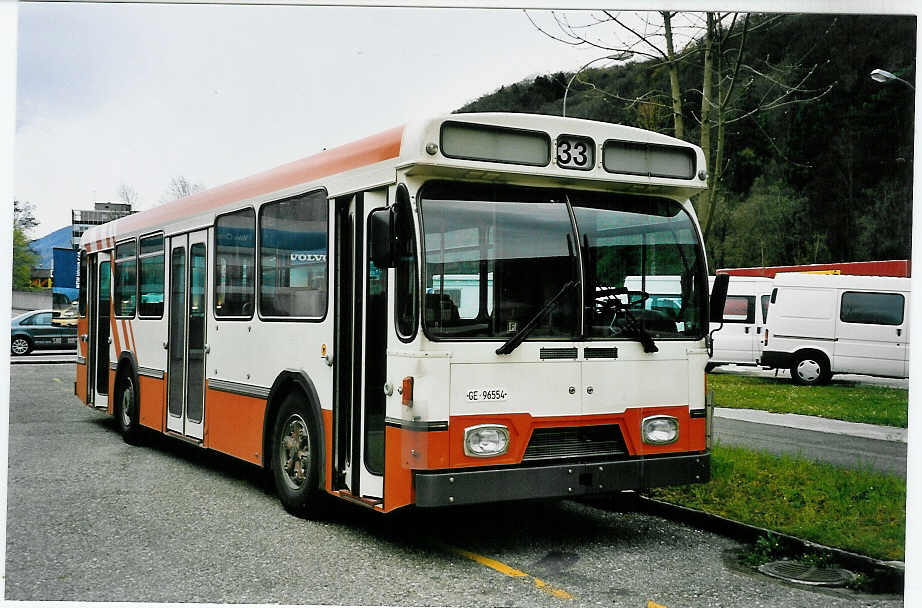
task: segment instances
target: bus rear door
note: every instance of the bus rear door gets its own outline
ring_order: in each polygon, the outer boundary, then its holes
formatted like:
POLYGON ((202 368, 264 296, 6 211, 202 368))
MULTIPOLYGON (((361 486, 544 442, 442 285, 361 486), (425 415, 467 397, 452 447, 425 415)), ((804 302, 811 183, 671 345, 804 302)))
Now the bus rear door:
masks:
POLYGON ((107 252, 100 252, 90 255, 88 267, 89 283, 89 323, 88 370, 87 377, 88 387, 87 392, 88 400, 98 409, 108 409, 109 347, 111 340, 110 326, 111 318, 111 255, 107 252))
POLYGON ((169 325, 167 375, 167 430, 194 440, 202 441, 204 426, 204 386, 206 347, 205 338, 207 246, 207 230, 170 238, 169 257, 169 292, 168 321, 169 325))

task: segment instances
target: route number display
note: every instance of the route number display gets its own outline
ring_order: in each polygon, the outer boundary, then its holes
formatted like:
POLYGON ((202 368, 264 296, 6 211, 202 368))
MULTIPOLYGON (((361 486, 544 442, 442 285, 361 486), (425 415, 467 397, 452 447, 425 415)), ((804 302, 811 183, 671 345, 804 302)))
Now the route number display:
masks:
POLYGON ((562 135, 558 137, 556 144, 556 155, 558 167, 571 169, 586 170, 592 169, 594 165, 594 145, 591 139, 583 137, 562 135))

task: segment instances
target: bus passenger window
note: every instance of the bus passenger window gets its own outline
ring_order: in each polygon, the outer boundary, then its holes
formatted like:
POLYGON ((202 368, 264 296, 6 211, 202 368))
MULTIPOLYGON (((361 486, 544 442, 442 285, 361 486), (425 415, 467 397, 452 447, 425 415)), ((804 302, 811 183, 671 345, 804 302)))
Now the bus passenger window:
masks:
POLYGON ((162 235, 158 235, 150 237, 141 238, 139 249, 139 292, 138 313, 140 317, 155 318, 161 318, 163 313, 164 285, 164 239, 162 235))
POLYGON ((255 226, 255 214, 254 209, 249 208, 221 216, 215 220, 215 248, 214 313, 216 317, 235 317, 252 318, 254 304, 255 226))
POLYGON ((117 245, 115 256, 115 296, 114 309, 116 317, 134 317, 136 308, 136 289, 137 271, 136 248, 135 241, 117 245))
POLYGON ((327 303, 328 202, 324 192, 314 192, 294 198, 264 205, 260 211, 260 315, 268 317, 322 318, 325 314, 327 303))

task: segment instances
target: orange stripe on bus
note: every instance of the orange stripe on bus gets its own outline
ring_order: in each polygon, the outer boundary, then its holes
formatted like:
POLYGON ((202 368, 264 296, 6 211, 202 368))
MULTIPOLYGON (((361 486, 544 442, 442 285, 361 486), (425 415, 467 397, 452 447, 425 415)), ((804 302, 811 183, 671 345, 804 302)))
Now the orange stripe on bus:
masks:
POLYGON ((312 181, 320 178, 394 158, 400 156, 401 138, 405 127, 401 126, 364 139, 322 152, 313 156, 292 162, 264 172, 158 206, 150 210, 118 219, 113 227, 120 233, 133 231, 153 226, 159 227, 181 217, 187 217, 215 209, 227 204, 312 181))
POLYGON ((135 338, 133 334, 133 324, 131 319, 127 320, 128 328, 130 334, 132 347, 131 349, 137 356, 137 350, 135 338))
POLYGON ((87 400, 87 364, 76 363, 76 395, 82 403, 86 404, 87 400))
POLYGON ((114 341, 116 358, 121 354, 121 343, 115 316, 114 313, 114 301, 110 300, 110 319, 111 331, 110 336, 114 341))
POLYGON ((121 329, 123 338, 125 345, 125 349, 129 351, 133 350, 128 338, 127 326, 126 325, 126 320, 122 318, 121 323, 121 329))
POLYGON ((85 358, 88 356, 88 342, 85 342, 78 337, 87 334, 88 336, 88 328, 89 324, 88 317, 79 317, 77 324, 78 338, 77 342, 78 346, 78 354, 85 358))
POLYGON ((384 497, 384 508, 385 512, 410 504, 414 501, 414 493, 412 475, 412 471, 403 465, 403 449, 402 442, 404 430, 388 425, 385 428, 385 456, 384 497))
POLYGON ((333 431, 332 414, 332 410, 329 410, 321 408, 321 412, 324 429, 325 469, 325 487, 328 492, 332 491, 332 461, 333 457, 332 450, 332 435, 333 431))

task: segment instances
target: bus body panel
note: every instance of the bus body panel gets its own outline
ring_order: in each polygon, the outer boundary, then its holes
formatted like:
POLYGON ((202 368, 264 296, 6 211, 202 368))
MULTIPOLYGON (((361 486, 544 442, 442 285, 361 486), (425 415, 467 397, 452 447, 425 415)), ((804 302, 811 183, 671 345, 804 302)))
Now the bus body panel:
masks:
POLYGON ((242 395, 215 389, 208 385, 205 397, 204 446, 258 465, 263 464, 263 424, 265 416, 266 402, 265 398, 242 395))
POLYGON ((165 397, 166 375, 155 377, 149 376, 143 371, 139 371, 138 376, 139 421, 142 425, 161 432, 164 430, 165 410, 165 397))
POLYGON ((76 360, 76 373, 75 394, 85 405, 88 401, 88 345, 89 327, 88 318, 85 316, 78 318, 77 329, 78 334, 76 360))

